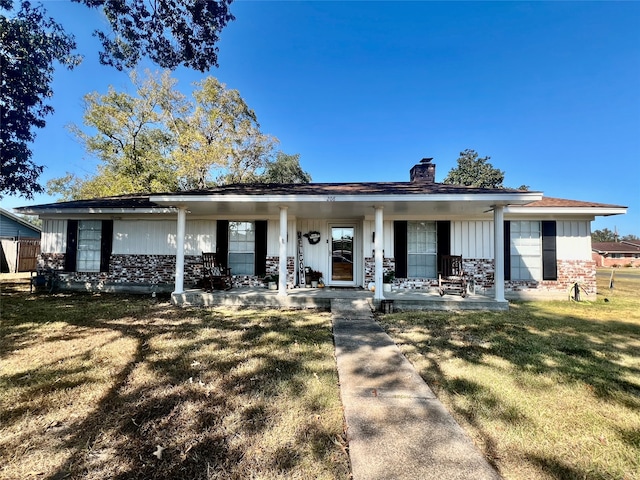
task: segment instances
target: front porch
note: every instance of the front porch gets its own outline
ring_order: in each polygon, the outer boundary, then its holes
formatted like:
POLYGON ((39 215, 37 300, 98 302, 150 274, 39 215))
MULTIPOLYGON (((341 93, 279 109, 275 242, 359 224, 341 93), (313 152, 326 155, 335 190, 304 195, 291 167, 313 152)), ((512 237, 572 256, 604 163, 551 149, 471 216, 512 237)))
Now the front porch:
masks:
MULTIPOLYGON (((206 292, 199 289, 187 289, 181 293, 172 293, 172 303, 187 306, 215 306, 265 308, 310 309, 331 310, 331 299, 346 299, 367 301, 373 310, 381 310, 381 300, 374 299, 374 293, 366 289, 324 288, 298 288, 288 289, 286 296, 278 295, 278 291, 254 287, 246 287, 223 291, 206 292)), ((441 297, 435 290, 395 290, 391 292, 384 292, 384 301, 392 304, 392 311, 429 310, 487 310, 498 311, 509 310, 509 301, 498 301, 491 297, 478 294, 469 295, 465 298, 455 295, 445 295, 441 297)))

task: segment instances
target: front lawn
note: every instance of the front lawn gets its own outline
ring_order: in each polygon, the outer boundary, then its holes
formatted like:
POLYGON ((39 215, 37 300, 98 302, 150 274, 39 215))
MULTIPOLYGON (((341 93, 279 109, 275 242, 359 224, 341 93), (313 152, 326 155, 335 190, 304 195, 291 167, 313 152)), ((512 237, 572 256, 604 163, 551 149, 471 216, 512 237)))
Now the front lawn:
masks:
POLYGON ((640 479, 640 277, 615 277, 614 290, 609 290, 609 276, 598 277, 599 293, 595 302, 526 302, 512 304, 508 312, 437 313, 433 312, 403 313, 380 316, 379 320, 449 410, 506 479, 640 479))
POLYGON ((349 467, 343 431, 343 417, 333 353, 330 316, 326 313, 204 309, 183 309, 147 297, 77 294, 28 294, 28 284, 3 283, 2 288, 2 316, 0 332, 0 479, 311 479, 349 479, 349 467))

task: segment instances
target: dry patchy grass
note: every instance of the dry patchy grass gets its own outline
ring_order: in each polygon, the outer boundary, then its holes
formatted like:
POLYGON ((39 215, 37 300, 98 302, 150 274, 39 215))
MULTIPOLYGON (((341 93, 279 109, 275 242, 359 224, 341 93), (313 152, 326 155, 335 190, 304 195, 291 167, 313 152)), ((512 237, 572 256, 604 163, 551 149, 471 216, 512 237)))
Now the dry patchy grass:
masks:
POLYGON ((427 312, 384 315, 380 320, 407 356, 450 411, 506 479, 640 479, 640 277, 624 278, 617 276, 614 290, 608 290, 608 277, 600 279, 598 300, 593 302, 526 302, 512 304, 510 312, 427 313, 427 312))
POLYGON ((349 478, 349 469, 343 434, 343 419, 334 360, 329 314, 314 312, 234 311, 176 308, 165 302, 131 296, 62 294, 52 295, 28 294, 28 285, 2 284, 2 322, 0 326, 0 479, 206 479, 349 478), (165 449, 159 459, 154 454, 158 445, 165 449))

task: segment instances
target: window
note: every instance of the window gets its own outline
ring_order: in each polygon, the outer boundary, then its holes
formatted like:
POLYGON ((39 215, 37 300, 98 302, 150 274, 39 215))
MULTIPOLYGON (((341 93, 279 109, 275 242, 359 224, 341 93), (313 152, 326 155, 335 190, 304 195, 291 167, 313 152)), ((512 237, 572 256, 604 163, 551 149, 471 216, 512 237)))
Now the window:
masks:
POLYGON ((229 224, 228 263, 232 270, 233 275, 254 275, 255 267, 255 230, 253 222, 236 222, 230 221, 229 224))
POLYGON ((99 220, 95 221, 79 220, 78 225, 77 262, 76 267, 77 271, 84 272, 99 272, 101 264, 101 249, 102 227, 102 221, 99 220))
POLYGON ((113 225, 113 220, 78 220, 68 219, 67 224, 67 232, 64 270, 68 272, 108 272, 112 247, 113 225))
POLYGON ((410 278, 437 278, 437 231, 435 222, 419 221, 411 221, 407 223, 407 276, 410 278))
POLYGON ((537 221, 510 221, 510 248, 511 280, 542 280, 542 246, 541 223, 537 221))

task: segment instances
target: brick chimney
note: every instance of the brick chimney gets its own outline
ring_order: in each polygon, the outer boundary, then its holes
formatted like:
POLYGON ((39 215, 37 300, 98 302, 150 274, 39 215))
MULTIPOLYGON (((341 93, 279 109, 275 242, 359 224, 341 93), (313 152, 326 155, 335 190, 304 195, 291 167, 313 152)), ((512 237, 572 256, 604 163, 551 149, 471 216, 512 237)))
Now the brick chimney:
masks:
POLYGON ((431 163, 434 158, 423 158, 420 163, 413 166, 410 171, 410 181, 413 183, 435 183, 435 164, 431 163))

